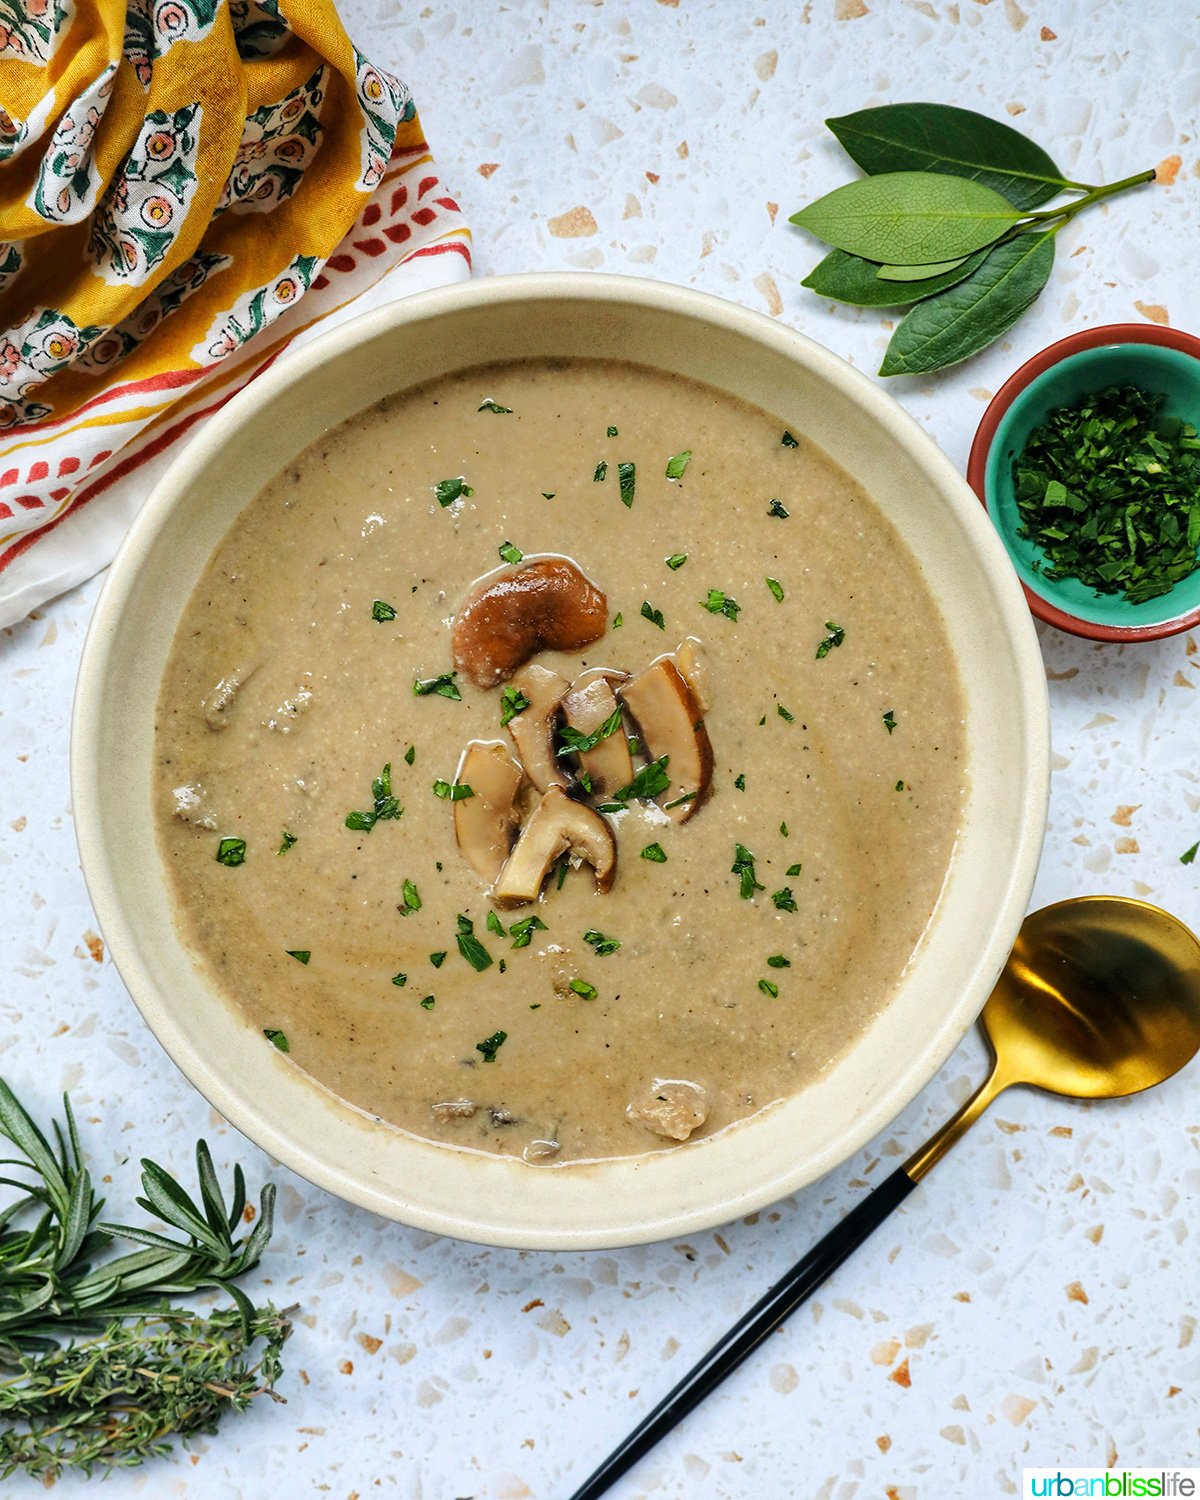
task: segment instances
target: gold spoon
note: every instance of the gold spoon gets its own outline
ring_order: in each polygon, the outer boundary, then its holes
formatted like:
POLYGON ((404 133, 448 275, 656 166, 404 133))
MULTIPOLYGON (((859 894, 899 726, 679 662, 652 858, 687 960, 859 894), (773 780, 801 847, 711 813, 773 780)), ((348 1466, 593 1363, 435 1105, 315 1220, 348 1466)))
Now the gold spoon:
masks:
POLYGON ((1132 899, 1097 896, 1064 901, 1028 916, 979 1020, 993 1060, 990 1073, 978 1090, 931 1139, 854 1208, 720 1340, 570 1498, 596 1500, 746 1358, 799 1305, 806 1300, 879 1225, 1005 1088, 1021 1084, 1071 1098, 1104 1099, 1134 1094, 1162 1082, 1183 1068, 1200 1049, 1200 941, 1178 919, 1155 907, 1132 899))

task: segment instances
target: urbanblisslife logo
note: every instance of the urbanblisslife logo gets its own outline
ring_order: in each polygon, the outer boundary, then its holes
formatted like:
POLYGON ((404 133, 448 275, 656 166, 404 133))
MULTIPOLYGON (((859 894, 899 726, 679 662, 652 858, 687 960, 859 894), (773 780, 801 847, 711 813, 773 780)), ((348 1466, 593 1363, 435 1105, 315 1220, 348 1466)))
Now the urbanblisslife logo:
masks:
POLYGON ((1042 1468, 1023 1470, 1022 1500, 1057 1500, 1061 1497, 1110 1497, 1114 1500, 1131 1500, 1135 1497, 1152 1497, 1156 1500, 1185 1500, 1200 1499, 1200 1469, 1083 1469, 1042 1468))

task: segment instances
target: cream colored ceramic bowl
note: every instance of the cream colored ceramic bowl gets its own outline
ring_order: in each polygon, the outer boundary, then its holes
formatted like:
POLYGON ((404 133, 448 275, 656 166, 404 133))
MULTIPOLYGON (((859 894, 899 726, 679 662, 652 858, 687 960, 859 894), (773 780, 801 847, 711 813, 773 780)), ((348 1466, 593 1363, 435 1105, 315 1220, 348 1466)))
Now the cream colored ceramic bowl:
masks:
POLYGON ((1042 665, 1028 610, 1005 551, 963 478, 898 404, 840 359, 784 326, 715 298, 647 281, 592 275, 530 275, 426 293, 357 319, 264 375, 206 423, 151 496, 115 561, 85 644, 75 706, 72 748, 73 805, 84 874, 111 953, 148 1025, 195 1086, 244 1134, 308 1179, 372 1211, 428 1230, 508 1247, 609 1247, 695 1232, 757 1209, 818 1178, 867 1142, 928 1082, 974 1020, 1010 948, 1031 892, 1043 832, 1048 779, 1047 709, 1042 665), (266 482, 314 439, 386 394, 459 367, 525 355, 609 357, 637 361, 705 381, 764 408, 817 442, 864 487, 904 533, 944 611, 965 688, 970 789, 961 837, 936 921, 892 1002, 860 1042, 813 1087, 740 1126, 681 1148, 599 1165, 543 1169, 424 1142, 365 1116, 314 1085, 214 991, 176 931, 151 814, 152 730, 159 682, 180 614, 206 562, 233 520, 266 482))

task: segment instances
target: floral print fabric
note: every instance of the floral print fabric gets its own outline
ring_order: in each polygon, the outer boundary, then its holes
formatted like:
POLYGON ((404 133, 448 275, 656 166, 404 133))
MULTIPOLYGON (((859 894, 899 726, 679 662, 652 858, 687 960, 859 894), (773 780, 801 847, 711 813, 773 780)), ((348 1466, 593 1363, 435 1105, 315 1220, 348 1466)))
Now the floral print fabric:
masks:
POLYGON ((408 89, 354 48, 327 0, 0 0, 0 614, 0 627, 40 600, 30 556, 56 554, 43 597, 107 563, 92 545, 86 565, 62 566, 62 542, 47 544, 76 508, 129 481, 143 457, 156 456, 311 327, 361 302, 376 305, 407 290, 397 268, 420 257, 443 256, 444 276, 411 275, 413 286, 468 272, 468 236, 457 209, 437 180, 408 89), (22 576, 6 603, 10 569, 22 576))

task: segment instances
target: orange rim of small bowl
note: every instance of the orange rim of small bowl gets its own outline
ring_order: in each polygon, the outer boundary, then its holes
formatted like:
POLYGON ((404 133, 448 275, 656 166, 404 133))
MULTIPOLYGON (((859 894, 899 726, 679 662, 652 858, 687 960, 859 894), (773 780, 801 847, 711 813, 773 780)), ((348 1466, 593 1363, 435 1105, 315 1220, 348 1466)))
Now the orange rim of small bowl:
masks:
MULTIPOLYGON (((988 454, 1000 424, 1016 397, 1036 378, 1065 359, 1087 349, 1107 344, 1138 343, 1169 347, 1200 360, 1200 338, 1173 328, 1135 323, 1118 323, 1084 329, 1053 343, 1025 362, 1005 381, 987 407, 972 442, 967 469, 967 480, 988 513, 985 477, 988 454)), ((1200 607, 1174 619, 1151 625, 1123 628, 1089 622, 1056 607, 1022 581, 1021 585, 1034 616, 1065 632, 1105 642, 1121 642, 1164 638, 1200 625, 1200 607)))

